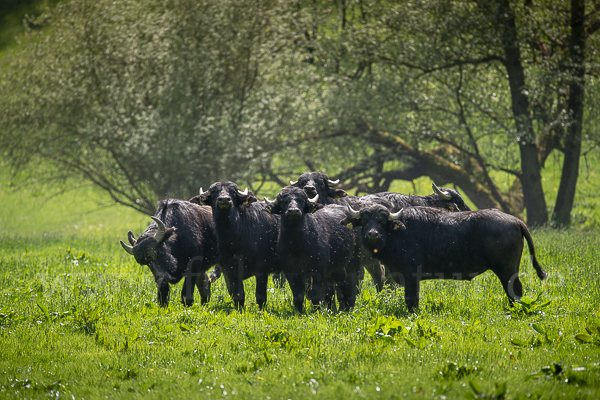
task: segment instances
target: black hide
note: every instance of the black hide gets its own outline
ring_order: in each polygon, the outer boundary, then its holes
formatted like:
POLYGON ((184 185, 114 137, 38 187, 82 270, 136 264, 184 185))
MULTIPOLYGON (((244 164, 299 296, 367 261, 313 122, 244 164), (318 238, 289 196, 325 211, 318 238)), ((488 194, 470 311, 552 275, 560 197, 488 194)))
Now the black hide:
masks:
MULTIPOLYGON (((393 211, 397 211, 405 207, 418 206, 429 206, 451 211, 470 211, 461 196, 456 190, 448 188, 439 188, 442 192, 452 198, 446 201, 436 193, 426 196, 410 196, 398 193, 388 192, 383 192, 360 197, 348 195, 344 190, 331 188, 330 179, 328 175, 322 172, 305 172, 292 185, 296 187, 303 188, 311 198, 318 193, 320 204, 329 204, 350 205, 355 208, 361 206, 363 200, 382 205, 393 211)), ((394 283, 394 279, 383 267, 379 261, 372 258, 368 252, 363 252, 361 264, 370 274, 379 293, 383 288, 385 283, 394 283)), ((358 282, 362 281, 363 269, 359 267, 358 276, 358 282)))
POLYGON ((341 224, 351 223, 362 228, 361 240, 364 246, 390 270, 396 280, 404 282, 405 288, 405 300, 409 311, 419 305, 420 281, 428 279, 445 279, 470 280, 489 269, 498 276, 506 293, 511 301, 518 299, 522 296, 522 286, 518 275, 523 246, 523 237, 527 240, 533 265, 539 278, 544 280, 547 275, 536 260, 533 242, 526 225, 517 218, 494 209, 456 213, 450 213, 430 207, 419 207, 403 209, 396 220, 390 220, 390 213, 387 208, 369 203, 360 210, 360 217, 344 219, 341 224))
POLYGON ((210 300, 210 284, 206 272, 209 268, 217 262, 217 242, 213 230, 212 212, 210 208, 197 205, 186 201, 174 199, 159 201, 155 217, 161 220, 167 229, 162 241, 158 244, 154 237, 158 229, 157 222, 152 222, 136 241, 129 231, 129 241, 133 247, 132 252, 137 262, 142 265, 148 265, 154 276, 157 287, 159 303, 165 307, 168 303, 170 290, 168 285, 177 283, 185 276, 181 297, 182 302, 189 307, 193 304, 194 285, 199 289, 202 305, 210 300))
POLYGON ((305 285, 310 282, 310 300, 315 305, 323 304, 327 307, 333 305, 333 296, 337 288, 340 309, 347 310, 355 305, 356 294, 347 278, 347 268, 354 255, 355 234, 352 230, 339 224, 340 219, 347 216, 345 208, 337 205, 324 206, 310 201, 306 193, 300 188, 286 187, 277 196, 276 200, 267 206, 267 211, 282 216, 279 230, 278 253, 281 258, 283 271, 290 285, 293 295, 293 302, 298 311, 303 312, 305 285))
POLYGON ((276 250, 279 217, 265 212, 265 203, 257 201, 252 192, 242 193, 234 182, 217 182, 212 185, 207 192, 193 198, 192 201, 210 205, 213 212, 213 219, 219 252, 219 262, 221 269, 225 274, 228 282, 228 287, 236 308, 243 308, 245 303, 245 296, 243 280, 256 276, 256 300, 261 310, 264 308, 267 298, 267 285, 269 274, 280 270, 279 261, 276 250))

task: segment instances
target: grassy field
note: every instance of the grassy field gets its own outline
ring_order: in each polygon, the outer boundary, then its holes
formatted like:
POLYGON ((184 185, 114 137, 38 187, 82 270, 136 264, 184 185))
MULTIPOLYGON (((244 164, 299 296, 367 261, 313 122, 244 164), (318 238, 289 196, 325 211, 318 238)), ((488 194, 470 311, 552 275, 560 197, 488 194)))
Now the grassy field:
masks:
POLYGON ((489 272, 471 282, 431 281, 422 284, 420 311, 409 315, 404 305, 402 288, 377 295, 371 281, 365 281, 354 312, 335 314, 314 309, 301 316, 292 309, 290 289, 270 289, 266 312, 260 312, 250 294, 247 309, 241 313, 233 310, 222 280, 215 285, 210 305, 185 308, 175 300, 165 310, 156 306, 154 284, 149 270, 136 264, 117 244, 130 228, 137 236, 151 220, 114 203, 89 185, 50 197, 58 189, 35 183, 14 187, 5 170, 0 175, 0 342, 0 398, 97 398, 118 397, 181 398, 255 398, 270 399, 333 398, 391 398, 600 399, 600 233, 597 229, 563 231, 539 230, 533 233, 541 263, 551 276, 544 283, 537 279, 527 257, 523 257, 522 278, 527 296, 523 304, 508 310, 508 302, 496 277, 489 272))

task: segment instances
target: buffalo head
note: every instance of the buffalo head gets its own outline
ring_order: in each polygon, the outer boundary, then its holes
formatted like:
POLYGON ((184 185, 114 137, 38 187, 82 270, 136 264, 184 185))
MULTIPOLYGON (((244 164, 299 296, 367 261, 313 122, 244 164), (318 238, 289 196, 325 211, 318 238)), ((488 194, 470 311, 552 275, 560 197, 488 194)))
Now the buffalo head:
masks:
POLYGON ((319 195, 318 194, 311 198, 302 189, 290 186, 283 188, 274 201, 271 201, 265 197, 265 201, 267 204, 265 208, 269 213, 282 215, 282 223, 292 224, 301 220, 304 214, 312 213, 323 207, 323 205, 318 203, 319 199, 319 195))
POLYGON ((395 213, 391 213, 386 207, 378 204, 371 203, 358 210, 354 210, 351 206, 347 205, 347 217, 341 221, 341 225, 346 225, 353 228, 362 227, 362 236, 361 238, 363 246, 376 253, 385 247, 388 232, 399 229, 405 230, 407 228, 400 219, 403 209, 395 213))
POLYGON ((136 240, 132 232, 128 231, 128 239, 131 245, 127 245, 122 240, 120 243, 123 248, 128 254, 133 255, 137 263, 141 265, 147 265, 153 274, 158 291, 158 299, 160 304, 164 306, 168 303, 169 284, 177 283, 183 276, 184 271, 180 270, 177 262, 172 255, 172 248, 177 239, 176 228, 171 228, 167 229, 161 220, 157 217, 152 217, 154 222, 150 225, 142 235, 136 240))
POLYGON ((251 203, 258 201, 252 192, 250 192, 247 187, 244 191, 240 190, 235 183, 228 181, 224 182, 217 182, 211 185, 207 192, 200 188, 200 194, 190 199, 190 202, 202 205, 210 205, 214 212, 221 213, 228 213, 230 209, 243 205, 247 206, 251 203))
POLYGON ((330 203, 330 198, 337 199, 347 196, 347 193, 341 189, 335 189, 330 187, 339 183, 339 179, 334 181, 330 179, 328 175, 322 172, 305 172, 295 182, 290 181, 291 186, 303 189, 311 199, 312 198, 319 194, 319 203, 325 205, 330 203))
POLYGON ((435 183, 432 183, 432 187, 434 191, 434 194, 429 196, 432 200, 432 204, 429 205, 433 207, 454 211, 472 211, 465 202, 461 195, 456 190, 449 188, 440 188, 435 185, 435 183))

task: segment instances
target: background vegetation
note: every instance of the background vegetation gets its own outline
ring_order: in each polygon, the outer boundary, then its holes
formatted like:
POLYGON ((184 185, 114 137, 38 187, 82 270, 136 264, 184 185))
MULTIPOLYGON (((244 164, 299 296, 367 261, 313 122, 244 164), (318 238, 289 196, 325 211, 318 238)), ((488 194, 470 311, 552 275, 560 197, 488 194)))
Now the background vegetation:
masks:
POLYGON ((440 184, 455 184, 478 207, 496 207, 527 219, 530 225, 570 226, 582 157, 594 149, 598 141, 597 80, 599 6, 591 1, 484 1, 462 2, 432 1, 375 2, 360 0, 293 2, 261 1, 150 1, 67 0, 47 3, 47 11, 29 16, 17 45, 7 47, 0 59, 0 121, 0 146, 15 170, 40 163, 51 166, 44 178, 84 177, 109 193, 113 199, 148 214, 158 199, 168 196, 187 198, 219 178, 246 182, 257 192, 270 185, 281 186, 303 170, 323 170, 342 179, 342 186, 362 193, 387 190, 398 180, 411 181, 426 176, 440 184), (541 175, 550 156, 561 164, 556 198, 549 199, 541 175))

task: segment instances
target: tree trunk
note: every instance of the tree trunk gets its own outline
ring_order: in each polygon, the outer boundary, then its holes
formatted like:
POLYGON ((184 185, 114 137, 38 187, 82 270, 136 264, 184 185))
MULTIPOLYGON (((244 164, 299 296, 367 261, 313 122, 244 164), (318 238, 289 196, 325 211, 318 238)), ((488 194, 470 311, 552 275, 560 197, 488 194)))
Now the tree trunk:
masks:
POLYGON ((532 122, 529 115, 529 101, 525 83, 525 76, 521 58, 519 42, 514 14, 507 0, 498 0, 498 19, 505 59, 504 63, 507 70, 511 93, 512 108, 520 151, 522 173, 521 178, 523 188, 524 202, 527 212, 527 223, 531 226, 540 226, 546 224, 548 220, 548 216, 541 178, 541 165, 539 161, 535 134, 532 122))
POLYGON ((571 119, 564 145, 564 158, 561 179, 552 219, 558 227, 569 227, 571 222, 571 212, 575 197, 581 151, 583 108, 585 89, 585 48, 586 42, 584 26, 585 0, 571 0, 571 24, 570 53, 572 68, 571 81, 569 87, 568 109, 571 119))

